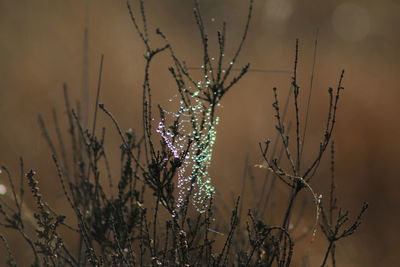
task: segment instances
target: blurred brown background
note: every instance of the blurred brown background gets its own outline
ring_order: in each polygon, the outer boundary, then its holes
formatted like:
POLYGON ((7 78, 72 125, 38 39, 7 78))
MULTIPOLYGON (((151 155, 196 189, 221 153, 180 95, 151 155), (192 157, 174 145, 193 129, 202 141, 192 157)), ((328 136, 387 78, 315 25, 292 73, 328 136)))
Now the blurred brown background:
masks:
MULTIPOLYGON (((318 1, 314 0, 254 0, 255 8, 249 36, 239 61, 244 64, 249 62, 254 69, 289 70, 293 67, 295 38, 300 38, 299 79, 304 101, 309 87, 315 32, 319 29, 318 46, 309 133, 307 139, 305 157, 314 154, 321 138, 327 101, 327 88, 336 86, 341 69, 345 69, 344 91, 342 95, 334 137, 337 145, 337 173, 339 200, 354 216, 363 201, 369 201, 370 207, 364 223, 356 234, 338 245, 339 266, 398 266, 400 262, 398 258, 400 231, 399 201, 400 147, 400 89, 398 79, 400 72, 400 2, 393 0, 318 1)), ((54 199, 55 209, 61 209, 65 203, 59 196, 61 191, 47 146, 41 136, 36 117, 41 113, 51 126, 51 111, 54 106, 60 115, 64 114, 62 83, 67 82, 72 99, 81 98, 83 50, 83 35, 87 5, 89 37, 89 78, 91 110, 93 106, 100 54, 105 53, 105 62, 101 102, 106 104, 124 128, 140 126, 141 94, 144 49, 131 23, 125 1, 108 1, 0 0, 0 162, 17 173, 19 156, 23 156, 27 167, 37 170, 47 199, 54 199)), ((241 175, 246 154, 251 165, 262 162, 257 143, 275 135, 272 108, 272 87, 277 86, 285 96, 291 79, 290 75, 282 73, 250 73, 223 99, 215 154, 211 172, 220 197, 228 203, 241 191, 241 175)), ((192 12, 192 2, 181 0, 148 0, 146 4, 151 34, 158 26, 166 34, 178 53, 190 66, 201 66, 201 49, 192 12)), ((245 20, 247 0, 199 0, 214 47, 216 31, 224 20, 228 23, 228 55, 236 48, 245 20)), ((171 63, 166 56, 159 58, 151 72, 154 91, 154 102, 164 104, 177 92, 166 67, 171 63)), ((323 250, 318 242, 304 244, 304 251, 309 252, 315 265, 321 260, 323 250)), ((325 164, 314 184, 317 192, 326 194, 328 172, 325 164)), ((110 150, 116 158, 114 168, 118 168, 118 139, 110 127, 108 143, 110 150)), ((262 184, 263 171, 255 169, 256 183, 262 184)), ((109 127, 109 121, 100 113, 100 124, 109 127)), ((245 198, 257 193, 248 185, 245 198)), ((5 183, 5 175, 0 175, 0 183, 5 183)), ((314 210, 310 204, 309 209, 312 217, 314 210)))

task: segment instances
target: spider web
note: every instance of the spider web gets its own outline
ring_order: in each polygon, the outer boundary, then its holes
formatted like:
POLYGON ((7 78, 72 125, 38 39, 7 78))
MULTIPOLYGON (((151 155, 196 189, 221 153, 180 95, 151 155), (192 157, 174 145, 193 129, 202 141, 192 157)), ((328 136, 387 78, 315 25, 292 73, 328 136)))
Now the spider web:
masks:
MULTIPOLYGON (((156 130, 161 136, 165 144, 171 152, 173 157, 181 163, 178 169, 178 195, 176 207, 177 211, 181 209, 185 203, 186 199, 190 200, 199 212, 204 212, 209 200, 215 192, 215 188, 211 184, 212 180, 208 172, 212 159, 212 155, 217 133, 215 127, 219 121, 219 117, 212 119, 212 106, 207 106, 198 96, 201 91, 197 91, 189 96, 191 105, 181 99, 179 103, 179 108, 177 112, 171 112, 163 109, 165 117, 160 121, 156 130), (166 123, 168 117, 176 122, 168 127, 166 123), (187 197, 191 194, 190 198, 187 197)), ((168 101, 172 102, 172 98, 168 101)))

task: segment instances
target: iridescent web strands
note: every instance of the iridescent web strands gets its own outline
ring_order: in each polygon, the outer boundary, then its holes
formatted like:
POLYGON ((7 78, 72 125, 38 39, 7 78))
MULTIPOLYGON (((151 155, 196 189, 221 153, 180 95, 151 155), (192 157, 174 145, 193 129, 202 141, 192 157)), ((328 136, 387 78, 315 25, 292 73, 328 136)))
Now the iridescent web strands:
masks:
POLYGON ((181 161, 178 171, 178 194, 176 206, 176 211, 179 212, 187 198, 188 194, 192 193, 191 202, 199 212, 204 212, 207 207, 207 203, 214 193, 215 189, 211 184, 211 178, 208 171, 211 164, 213 148, 216 140, 216 131, 215 127, 218 123, 219 117, 213 118, 214 108, 197 97, 201 91, 197 91, 190 96, 191 101, 187 101, 180 100, 180 106, 178 112, 171 112, 163 110, 164 115, 172 116, 176 123, 170 127, 167 126, 165 116, 160 121, 156 130, 161 136, 165 144, 171 152, 174 158, 181 161))

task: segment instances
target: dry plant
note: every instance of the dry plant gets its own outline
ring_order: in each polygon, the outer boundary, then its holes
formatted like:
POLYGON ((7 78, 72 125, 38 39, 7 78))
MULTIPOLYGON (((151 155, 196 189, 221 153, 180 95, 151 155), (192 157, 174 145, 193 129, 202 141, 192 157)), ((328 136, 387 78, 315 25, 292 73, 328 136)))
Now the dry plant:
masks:
MULTIPOLYGON (((353 224, 344 229, 349 214, 339 209, 336 218, 333 213, 338 209, 335 195, 334 168, 332 134, 336 122, 338 102, 342 89, 343 71, 335 90, 329 89, 329 103, 325 129, 319 151, 310 165, 304 167, 302 157, 307 125, 302 128, 300 117, 299 88, 297 83, 298 41, 296 45, 295 63, 290 93, 282 112, 277 89, 273 90, 275 100, 273 107, 275 111, 277 136, 273 153, 269 152, 270 140, 259 146, 269 175, 260 195, 255 197, 259 204, 255 212, 249 209, 245 231, 239 233, 242 204, 239 196, 232 210, 230 219, 220 228, 214 221, 215 216, 223 216, 218 206, 213 199, 214 190, 208 169, 211 163, 219 118, 217 112, 221 99, 249 70, 249 64, 236 69, 237 61, 247 37, 253 10, 253 0, 249 1, 248 13, 242 36, 232 57, 226 57, 226 27, 225 22, 218 34, 218 57, 210 56, 208 38, 198 2, 194 1, 194 15, 202 44, 202 80, 196 80, 191 71, 179 57, 170 42, 160 29, 150 34, 143 0, 139 0, 137 11, 128 2, 128 10, 135 30, 145 47, 142 110, 142 132, 122 129, 109 109, 99 102, 103 64, 103 55, 101 59, 94 118, 91 130, 82 124, 82 119, 87 116, 71 106, 67 86, 63 86, 70 141, 64 141, 57 114, 53 110, 53 116, 56 133, 55 139, 49 135, 45 121, 39 116, 39 122, 44 137, 50 148, 64 195, 75 215, 70 219, 54 211, 40 192, 39 180, 33 170, 27 171, 21 158, 20 180, 18 184, 7 168, 1 167, 7 178, 10 192, 0 198, 1 227, 17 231, 33 251, 32 266, 290 266, 296 242, 291 227, 294 204, 303 188, 309 191, 315 203, 317 218, 329 245, 321 263, 325 267, 330 254, 334 266, 336 242, 354 233, 360 224, 366 204, 353 224), (150 71, 154 59, 163 53, 168 53, 172 63, 169 71, 175 81, 178 93, 179 109, 173 113, 158 105, 156 110, 152 101, 152 87, 150 71), (119 176, 115 178, 116 171, 111 169, 104 144, 106 129, 102 129, 100 135, 96 135, 96 122, 100 110, 113 122, 121 140, 119 176), (327 210, 311 185, 313 179, 329 144, 332 144, 332 171, 330 200, 327 210), (279 180, 290 189, 290 197, 280 224, 271 226, 264 221, 264 213, 275 187, 275 182, 279 180), (291 123, 285 120, 289 100, 293 100, 295 115, 294 126, 295 132, 294 145, 290 143, 289 133, 291 123), (67 231, 77 236, 77 249, 70 249, 61 232, 67 231), (29 210, 24 204, 26 182, 35 202, 34 210, 29 210), (153 46, 153 38, 160 38, 164 44, 159 47, 153 46), (36 236, 31 236, 26 232, 29 227, 35 229, 36 236), (220 245, 215 241, 221 236, 226 240, 220 245), (282 167, 284 158, 288 163, 288 169, 282 167), (9 205, 5 198, 12 199, 14 205, 9 205), (277 155, 279 143, 283 153, 277 155)), ((7 264, 15 267, 17 262, 4 236, 0 235, 8 255, 7 264)))

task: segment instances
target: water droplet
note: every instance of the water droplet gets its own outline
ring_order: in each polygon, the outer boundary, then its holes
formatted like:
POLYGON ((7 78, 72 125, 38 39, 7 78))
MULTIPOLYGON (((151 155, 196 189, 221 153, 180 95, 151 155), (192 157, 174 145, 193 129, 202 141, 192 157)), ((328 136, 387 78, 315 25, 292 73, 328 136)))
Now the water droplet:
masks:
POLYGON ((5 186, 2 184, 0 184, 0 195, 5 195, 7 193, 7 189, 6 186, 5 186))

